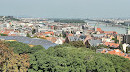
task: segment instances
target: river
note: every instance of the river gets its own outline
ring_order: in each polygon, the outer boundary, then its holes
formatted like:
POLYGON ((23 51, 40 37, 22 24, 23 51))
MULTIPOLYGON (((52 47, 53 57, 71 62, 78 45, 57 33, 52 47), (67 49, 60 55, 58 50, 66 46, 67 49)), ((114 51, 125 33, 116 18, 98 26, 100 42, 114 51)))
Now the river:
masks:
POLYGON ((91 26, 95 26, 96 23, 98 23, 97 27, 101 28, 103 31, 115 31, 119 34, 126 34, 126 29, 125 28, 113 26, 100 23, 93 21, 85 21, 91 26))

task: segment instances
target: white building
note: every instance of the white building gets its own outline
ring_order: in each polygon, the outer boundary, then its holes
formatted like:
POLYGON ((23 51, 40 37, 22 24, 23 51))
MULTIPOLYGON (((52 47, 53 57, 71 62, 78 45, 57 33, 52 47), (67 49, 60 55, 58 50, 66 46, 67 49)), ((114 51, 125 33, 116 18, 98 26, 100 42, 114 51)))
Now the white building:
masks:
POLYGON ((63 42, 60 38, 56 40, 58 41, 54 42, 57 44, 63 44, 63 42))

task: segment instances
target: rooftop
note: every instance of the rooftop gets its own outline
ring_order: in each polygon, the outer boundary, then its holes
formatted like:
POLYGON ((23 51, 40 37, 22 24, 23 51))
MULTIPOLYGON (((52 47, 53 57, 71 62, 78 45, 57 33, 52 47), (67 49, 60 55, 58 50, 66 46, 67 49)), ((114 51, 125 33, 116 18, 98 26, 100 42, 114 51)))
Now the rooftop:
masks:
POLYGON ((21 42, 27 44, 36 45, 40 45, 44 47, 46 49, 50 48, 48 47, 56 46, 56 44, 44 39, 34 38, 25 37, 21 36, 0 36, 0 39, 9 40, 15 40, 19 42, 21 42))

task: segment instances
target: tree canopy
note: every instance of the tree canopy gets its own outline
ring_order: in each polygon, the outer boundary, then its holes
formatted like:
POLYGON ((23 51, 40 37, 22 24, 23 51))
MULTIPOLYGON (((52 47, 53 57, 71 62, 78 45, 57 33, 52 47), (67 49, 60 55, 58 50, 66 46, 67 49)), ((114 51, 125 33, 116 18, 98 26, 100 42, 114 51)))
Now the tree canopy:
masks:
POLYGON ((1 36, 7 36, 9 35, 5 34, 0 33, 1 36))
POLYGON ((86 72, 84 71, 89 72, 116 72, 120 71, 123 72, 121 71, 128 72, 130 69, 130 62, 129 60, 122 57, 121 57, 114 55, 106 54, 96 53, 93 51, 89 49, 83 48, 76 48, 72 46, 65 44, 67 45, 62 45, 50 48, 44 51, 40 51, 36 52, 32 55, 29 57, 31 58, 30 62, 30 66, 29 71, 32 72, 42 71, 55 72, 86 72))
POLYGON ((27 54, 30 53, 28 54, 33 53, 34 53, 38 51, 39 50, 45 50, 45 48, 41 47, 43 46, 37 45, 33 47, 31 47, 27 44, 26 44, 19 42, 12 41, 10 42, 6 42, 9 46, 9 48, 13 48, 13 51, 18 54, 25 54, 23 53, 27 54))
MULTIPOLYGON (((24 70, 30 72, 129 72, 130 70, 130 60, 127 59, 116 55, 105 54, 97 53, 93 50, 86 48, 85 47, 81 45, 81 47, 79 46, 75 46, 78 44, 66 44, 66 43, 62 45, 58 45, 54 47, 50 47, 50 48, 46 50, 42 47, 40 45, 32 47, 30 47, 26 44, 21 43, 17 42, 5 42, 10 45, 6 47, 10 47, 8 48, 1 49, 4 48, 2 47, 3 45, 1 44, 0 50, 0 64, 3 64, 0 66, 0 70, 5 70, 4 65, 4 61, 8 62, 10 60, 14 59, 16 60, 13 65, 16 69, 17 71, 24 70), (2 51, 8 54, 6 56, 1 56, 4 53, 1 53, 2 51), (10 55, 10 51, 15 55, 12 56, 10 55), (25 60, 25 63, 24 61, 22 65, 21 62, 25 60), (13 51, 9 50, 12 48, 13 48, 13 51), (4 51, 3 51, 4 49, 8 49, 4 51), (10 59, 7 59, 6 61, 6 57, 10 59), (17 60, 19 61, 17 65, 17 60), (19 70, 19 66, 20 64, 20 68, 19 70), (14 51, 15 53, 12 52, 14 51), (4 59, 2 58, 5 57, 4 59), (16 55, 18 56, 15 56, 16 55)), ((6 71, 9 70, 6 66, 6 71)), ((5 43, 4 45, 6 46, 5 43)))
POLYGON ((0 72, 26 72, 28 69, 30 65, 29 63, 29 59, 27 54, 23 54, 19 55, 20 54, 15 54, 12 49, 9 49, 8 47, 4 42, 0 41, 0 72))
POLYGON ((58 22, 65 23, 85 23, 85 21, 84 20, 76 19, 56 19, 58 20, 54 20, 54 22, 58 22))

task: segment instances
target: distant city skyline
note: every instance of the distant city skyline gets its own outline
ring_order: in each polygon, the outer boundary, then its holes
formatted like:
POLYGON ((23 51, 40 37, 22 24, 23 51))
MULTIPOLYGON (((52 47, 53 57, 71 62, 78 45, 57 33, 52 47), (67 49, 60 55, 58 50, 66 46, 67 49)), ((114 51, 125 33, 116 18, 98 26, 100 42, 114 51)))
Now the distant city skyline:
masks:
POLYGON ((1 1, 0 8, 0 15, 4 15, 6 16, 11 15, 9 16, 28 17, 34 17, 51 18, 128 18, 126 17, 130 18, 130 8, 129 10, 130 4, 130 0, 0 0, 1 1))

